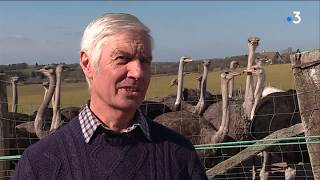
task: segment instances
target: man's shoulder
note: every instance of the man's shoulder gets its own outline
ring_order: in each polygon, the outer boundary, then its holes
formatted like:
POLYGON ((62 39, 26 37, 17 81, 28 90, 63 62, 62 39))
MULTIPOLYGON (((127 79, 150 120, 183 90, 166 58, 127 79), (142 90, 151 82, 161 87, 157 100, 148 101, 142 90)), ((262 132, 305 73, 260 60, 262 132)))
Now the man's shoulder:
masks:
POLYGON ((194 150, 194 147, 190 140, 186 138, 186 137, 171 129, 159 123, 154 121, 150 121, 150 128, 152 136, 152 138, 156 143, 165 142, 176 145, 177 146, 182 147, 189 150, 194 150))
POLYGON ((74 128, 76 122, 77 124, 77 119, 73 119, 65 125, 55 131, 55 132, 44 138, 29 146, 25 151, 25 153, 28 153, 28 156, 33 158, 34 157, 39 157, 50 154, 54 155, 55 154, 59 152, 59 146, 60 148, 59 142, 61 142, 65 136, 71 133, 73 133, 72 132, 74 128))

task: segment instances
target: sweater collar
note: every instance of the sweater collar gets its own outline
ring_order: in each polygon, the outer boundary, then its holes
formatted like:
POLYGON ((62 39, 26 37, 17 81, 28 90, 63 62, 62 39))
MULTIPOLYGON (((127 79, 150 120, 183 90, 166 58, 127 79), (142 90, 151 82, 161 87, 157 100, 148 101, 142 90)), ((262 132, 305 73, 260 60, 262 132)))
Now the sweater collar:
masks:
MULTIPOLYGON (((100 126, 107 130, 112 131, 111 129, 103 125, 100 121, 89 108, 88 104, 86 104, 83 108, 79 114, 79 119, 81 127, 82 132, 86 143, 90 143, 89 142, 93 136, 93 135, 99 126, 100 126)), ((138 109, 135 115, 133 125, 122 131, 119 133, 128 133, 132 131, 137 128, 140 128, 147 139, 151 141, 150 131, 147 119, 143 113, 138 109)))

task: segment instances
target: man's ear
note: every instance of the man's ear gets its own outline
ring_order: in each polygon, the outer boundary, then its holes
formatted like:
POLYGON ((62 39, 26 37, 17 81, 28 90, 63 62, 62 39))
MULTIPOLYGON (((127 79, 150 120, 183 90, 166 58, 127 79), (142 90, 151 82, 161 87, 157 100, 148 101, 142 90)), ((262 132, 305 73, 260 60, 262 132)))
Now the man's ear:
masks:
POLYGON ((80 54, 80 65, 82 69, 86 76, 87 77, 90 79, 92 79, 93 74, 94 70, 94 68, 92 64, 92 62, 90 62, 90 59, 86 52, 81 51, 80 54))

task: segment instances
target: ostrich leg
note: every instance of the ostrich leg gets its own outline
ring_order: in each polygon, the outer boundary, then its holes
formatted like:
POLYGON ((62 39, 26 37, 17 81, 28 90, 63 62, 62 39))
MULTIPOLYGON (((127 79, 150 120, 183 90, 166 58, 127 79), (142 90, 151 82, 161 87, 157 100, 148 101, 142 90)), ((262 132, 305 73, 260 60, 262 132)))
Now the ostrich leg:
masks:
POLYGON ((260 180, 268 180, 269 178, 269 177, 271 170, 271 154, 266 151, 261 152, 263 153, 263 161, 262 168, 260 172, 260 180))

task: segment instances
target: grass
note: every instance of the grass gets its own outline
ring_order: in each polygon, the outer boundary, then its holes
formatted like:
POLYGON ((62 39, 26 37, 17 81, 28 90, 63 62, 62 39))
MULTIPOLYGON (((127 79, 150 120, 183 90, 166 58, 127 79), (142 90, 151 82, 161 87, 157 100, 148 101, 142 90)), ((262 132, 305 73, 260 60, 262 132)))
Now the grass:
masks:
MULTIPOLYGON (((271 65, 265 66, 267 81, 266 79, 266 84, 285 90, 290 89, 295 89, 294 86, 293 76, 290 64, 280 64, 276 65, 271 65)), ((20 112, 31 113, 37 109, 43 99, 44 91, 41 84, 34 85, 18 85, 19 100, 19 104, 18 111, 20 112)), ((88 99, 88 95, 86 82, 82 82, 78 83, 62 83, 61 100, 62 107, 73 106, 79 106, 86 103, 88 99)), ((177 87, 169 87, 169 83, 171 79, 176 77, 176 75, 166 75, 164 76, 153 76, 150 83, 146 98, 165 96, 171 93, 175 93, 177 87)), ((220 93, 220 72, 209 72, 208 77, 207 86, 207 90, 213 93, 220 93)), ((189 88, 198 88, 198 81, 195 79, 198 74, 196 73, 192 73, 185 76, 184 87, 189 88)), ((245 76, 243 75, 235 78, 235 88, 244 90, 245 84, 245 76)), ((11 86, 9 85, 7 89, 9 108, 11 108, 11 86)), ((244 69, 243 68, 238 70, 240 71, 244 69)))

